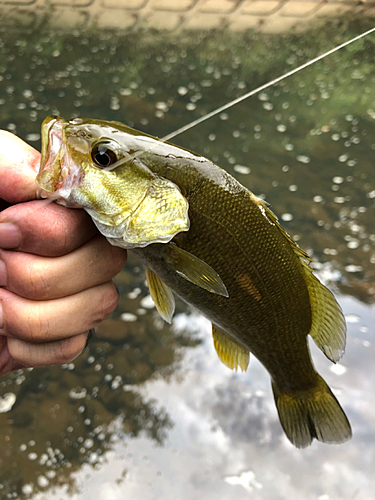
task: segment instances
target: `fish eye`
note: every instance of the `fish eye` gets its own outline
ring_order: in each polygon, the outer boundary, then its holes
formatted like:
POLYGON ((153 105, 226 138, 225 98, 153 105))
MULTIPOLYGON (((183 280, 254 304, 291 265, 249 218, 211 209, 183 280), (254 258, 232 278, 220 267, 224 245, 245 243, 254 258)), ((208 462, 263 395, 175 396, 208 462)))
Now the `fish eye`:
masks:
POLYGON ((119 159, 117 152, 112 149, 108 143, 97 143, 93 148, 91 154, 92 159, 96 165, 100 168, 104 168, 109 167, 118 161, 119 159))

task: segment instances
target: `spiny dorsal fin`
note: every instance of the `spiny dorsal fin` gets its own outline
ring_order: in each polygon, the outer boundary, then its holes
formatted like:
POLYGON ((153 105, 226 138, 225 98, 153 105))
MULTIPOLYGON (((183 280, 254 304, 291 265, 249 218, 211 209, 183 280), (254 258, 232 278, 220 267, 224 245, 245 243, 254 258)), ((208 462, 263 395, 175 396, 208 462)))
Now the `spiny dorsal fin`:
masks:
POLYGON ((342 356, 345 350, 346 338, 346 323, 343 313, 332 292, 321 283, 312 272, 311 268, 307 264, 303 263, 311 303, 312 321, 311 329, 309 333, 316 344, 329 359, 336 363, 342 356))
POLYGON ((166 246, 168 250, 166 257, 168 264, 180 275, 194 284, 212 293, 218 294, 223 296, 228 297, 228 292, 223 282, 218 274, 211 266, 192 254, 178 247, 176 244, 171 243, 166 246))
POLYGON ((212 324, 212 333, 214 342, 214 346, 220 360, 228 367, 237 371, 237 368, 240 367, 242 371, 246 371, 249 363, 249 357, 250 353, 238 345, 228 337, 228 335, 224 332, 216 325, 212 324))
POLYGON ((156 275, 153 271, 146 267, 145 269, 146 273, 146 277, 151 296, 155 304, 157 310, 161 316, 166 322, 171 323, 173 315, 175 308, 175 302, 173 294, 169 287, 156 275))
POLYGON ((258 205, 260 209, 263 214, 268 220, 270 224, 275 225, 279 229, 282 234, 288 241, 294 251, 300 259, 307 262, 311 262, 310 258, 297 244, 291 237, 283 228, 279 223, 278 218, 269 207, 270 205, 264 200, 258 197, 251 192, 250 191, 252 201, 258 205))
POLYGON ((250 191, 249 190, 251 199, 256 205, 258 205, 260 209, 264 216, 268 219, 271 224, 273 224, 277 225, 282 229, 279 225, 277 216, 273 213, 271 209, 269 208, 270 204, 250 191))

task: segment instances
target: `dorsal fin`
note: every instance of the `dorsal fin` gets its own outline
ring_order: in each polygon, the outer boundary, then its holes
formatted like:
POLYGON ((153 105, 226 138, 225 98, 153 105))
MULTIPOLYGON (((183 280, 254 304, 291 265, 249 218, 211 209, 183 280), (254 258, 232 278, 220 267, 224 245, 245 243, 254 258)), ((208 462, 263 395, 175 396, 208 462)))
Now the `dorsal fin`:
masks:
POLYGON ((344 316, 341 309, 334 296, 316 277, 309 265, 311 258, 299 247, 279 224, 277 216, 271 211, 267 202, 257 197, 251 193, 253 202, 259 206, 264 216, 273 224, 278 228, 289 243, 302 264, 305 274, 305 278, 309 293, 311 305, 312 317, 312 322, 311 329, 309 333, 316 344, 331 361, 336 362, 340 359, 344 352, 346 341, 346 325, 344 316))
POLYGON ((309 333, 316 344, 329 359, 336 363, 342 356, 345 350, 346 338, 346 324, 344 315, 332 292, 319 281, 317 277, 313 274, 312 270, 307 264, 303 263, 311 303, 312 321, 311 329, 309 333))
POLYGON ((250 353, 241 347, 228 337, 228 335, 216 325, 212 323, 212 333, 214 342, 214 346, 220 360, 228 367, 237 371, 237 368, 240 367, 242 371, 246 371, 249 363, 249 357, 250 353))
POLYGON ((279 229, 282 234, 288 241, 292 248, 299 258, 304 260, 307 262, 311 262, 310 258, 298 245, 284 229, 280 224, 278 218, 270 208, 269 209, 270 205, 264 200, 258 197, 251 192, 250 191, 251 198, 254 203, 258 205, 263 215, 266 217, 270 224, 275 225, 279 229))

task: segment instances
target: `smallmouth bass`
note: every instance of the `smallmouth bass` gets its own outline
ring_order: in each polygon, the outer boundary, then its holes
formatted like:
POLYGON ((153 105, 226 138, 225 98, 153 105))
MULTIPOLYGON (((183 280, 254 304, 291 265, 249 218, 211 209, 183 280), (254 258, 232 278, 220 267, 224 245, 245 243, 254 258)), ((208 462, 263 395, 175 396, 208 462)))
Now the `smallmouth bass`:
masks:
POLYGON ((326 443, 341 443, 351 438, 351 428, 346 416, 326 383, 314 369, 306 336, 311 336, 317 345, 332 362, 338 361, 344 352, 346 337, 346 325, 341 309, 331 292, 312 274, 308 257, 281 228, 276 217, 265 202, 253 194, 225 171, 205 158, 137 131, 118 122, 76 119, 68 121, 52 115, 42 123, 42 157, 37 183, 45 195, 66 206, 84 208, 110 243, 133 251, 144 264, 151 295, 161 316, 170 323, 174 310, 174 293, 196 308, 211 321, 214 346, 222 362, 233 369, 247 370, 250 352, 256 356, 269 372, 280 422, 289 440, 296 446, 302 448, 308 446, 314 438, 326 443))

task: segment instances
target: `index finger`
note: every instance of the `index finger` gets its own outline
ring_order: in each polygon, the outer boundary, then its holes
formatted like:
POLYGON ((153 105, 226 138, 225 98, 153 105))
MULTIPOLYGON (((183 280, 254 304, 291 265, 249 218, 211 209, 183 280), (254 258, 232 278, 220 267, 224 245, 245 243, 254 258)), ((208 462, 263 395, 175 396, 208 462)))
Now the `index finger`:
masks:
POLYGON ((97 230, 88 214, 83 209, 70 209, 53 203, 49 200, 36 200, 29 202, 14 205, 0 212, 0 248, 11 249, 43 256, 55 256, 64 255, 78 248, 97 234, 97 230), (17 228, 18 238, 10 237, 7 228, 12 224, 17 228))
POLYGON ((39 169, 40 153, 12 133, 6 131, 0 130, 0 198, 12 204, 36 199, 36 193, 37 187, 35 181, 36 175, 39 169))

